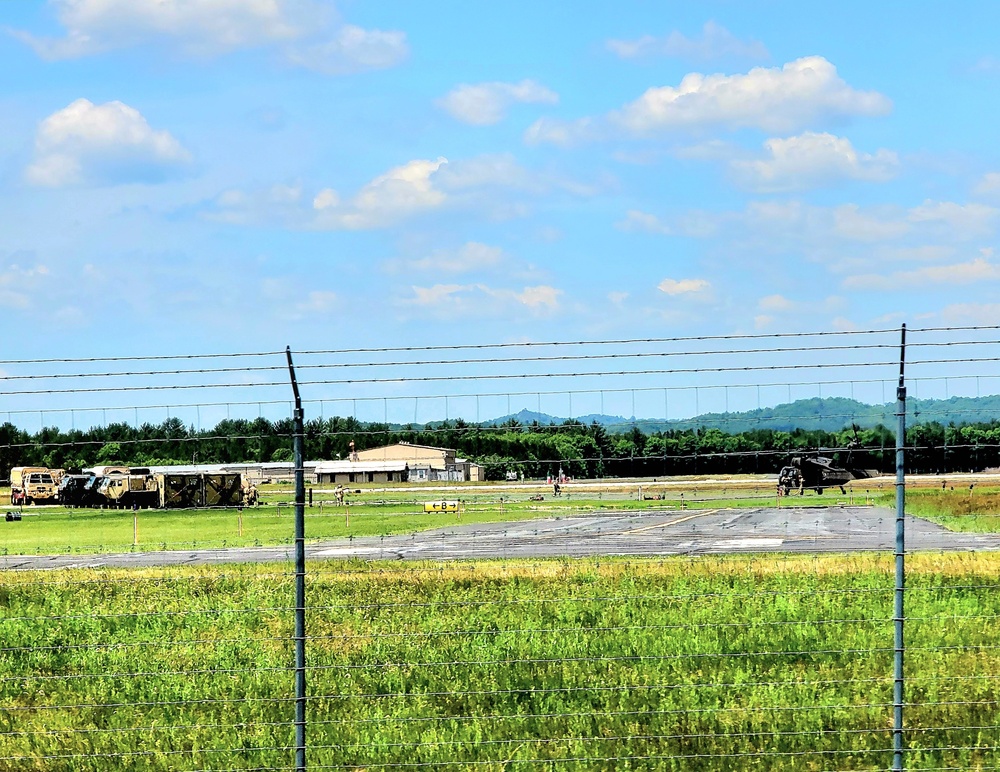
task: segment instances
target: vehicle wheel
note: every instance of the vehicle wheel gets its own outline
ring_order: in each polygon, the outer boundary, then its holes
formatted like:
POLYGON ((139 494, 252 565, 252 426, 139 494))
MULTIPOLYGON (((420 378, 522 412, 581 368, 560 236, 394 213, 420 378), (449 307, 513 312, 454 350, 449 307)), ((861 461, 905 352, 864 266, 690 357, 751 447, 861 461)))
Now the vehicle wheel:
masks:
POLYGON ((29 506, 33 504, 33 499, 30 497, 26 497, 24 501, 25 504, 29 506))

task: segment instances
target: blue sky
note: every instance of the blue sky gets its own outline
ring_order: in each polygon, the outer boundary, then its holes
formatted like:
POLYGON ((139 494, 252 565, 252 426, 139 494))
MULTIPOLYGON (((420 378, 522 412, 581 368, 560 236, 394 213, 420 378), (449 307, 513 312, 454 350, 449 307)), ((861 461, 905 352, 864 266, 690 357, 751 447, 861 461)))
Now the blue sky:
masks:
POLYGON ((588 2, 315 2, 308 0, 55 0, 0 5, 0 204, 0 310, 7 358, 339 347, 753 333, 998 323, 1000 259, 995 253, 1000 214, 1000 163, 995 136, 1000 59, 1000 6, 994 3, 588 2))

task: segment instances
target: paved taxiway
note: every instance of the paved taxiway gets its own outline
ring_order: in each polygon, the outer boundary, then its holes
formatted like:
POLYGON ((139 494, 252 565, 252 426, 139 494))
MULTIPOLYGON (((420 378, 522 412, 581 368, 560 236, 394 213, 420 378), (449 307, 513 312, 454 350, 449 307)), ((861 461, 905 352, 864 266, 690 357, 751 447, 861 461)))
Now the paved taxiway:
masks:
MULTIPOLYGON (((776 508, 626 512, 562 517, 518 522, 460 525, 405 535, 351 538, 307 545, 307 559, 348 559, 448 560, 452 559, 622 555, 651 556, 781 552, 847 552, 895 549, 895 513, 887 509, 868 507, 788 507, 776 508)), ((50 569, 74 567, 136 567, 286 561, 293 559, 291 546, 139 552, 94 555, 0 556, 0 569, 50 569)), ((926 520, 908 516, 905 521, 907 551, 1000 551, 1000 534, 953 533, 926 520)))

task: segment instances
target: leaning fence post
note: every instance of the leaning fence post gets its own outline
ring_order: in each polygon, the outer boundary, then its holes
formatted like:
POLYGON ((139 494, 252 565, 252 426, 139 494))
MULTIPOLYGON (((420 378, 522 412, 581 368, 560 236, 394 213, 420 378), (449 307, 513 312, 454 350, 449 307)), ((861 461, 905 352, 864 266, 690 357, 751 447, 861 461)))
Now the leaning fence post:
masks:
POLYGON ((896 482, 895 586, 894 607, 894 685, 893 771, 902 771, 903 767, 904 634, 905 543, 905 467, 904 458, 905 436, 905 413, 906 391, 904 376, 906 324, 901 329, 899 382, 897 387, 896 482))
POLYGON ((304 471, 304 416, 290 349, 286 347, 286 353, 292 388, 295 399, 293 441, 295 484, 295 513, 294 536, 295 558, 295 605, 294 628, 295 657, 295 772, 306 772, 306 745, 305 732, 306 728, 305 613, 305 581, 304 520, 305 498, 304 471))

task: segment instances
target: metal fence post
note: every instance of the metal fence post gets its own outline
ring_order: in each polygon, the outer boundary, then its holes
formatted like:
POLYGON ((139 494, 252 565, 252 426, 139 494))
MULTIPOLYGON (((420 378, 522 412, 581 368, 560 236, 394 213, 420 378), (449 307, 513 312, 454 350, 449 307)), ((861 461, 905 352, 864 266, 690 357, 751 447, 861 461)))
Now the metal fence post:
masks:
POLYGON ((904 599, 905 577, 905 467, 904 461, 906 388, 904 377, 906 330, 905 323, 901 329, 900 364, 897 392, 896 477, 895 589, 894 602, 894 686, 893 770, 903 770, 903 711, 904 689, 904 599))
POLYGON ((295 654, 295 772, 306 772, 306 735, 305 591, 304 511, 305 507, 304 462, 304 415, 294 369, 290 347, 286 347, 286 355, 295 400, 293 440, 295 486, 295 513, 294 536, 295 562, 295 603, 294 630, 295 654))

